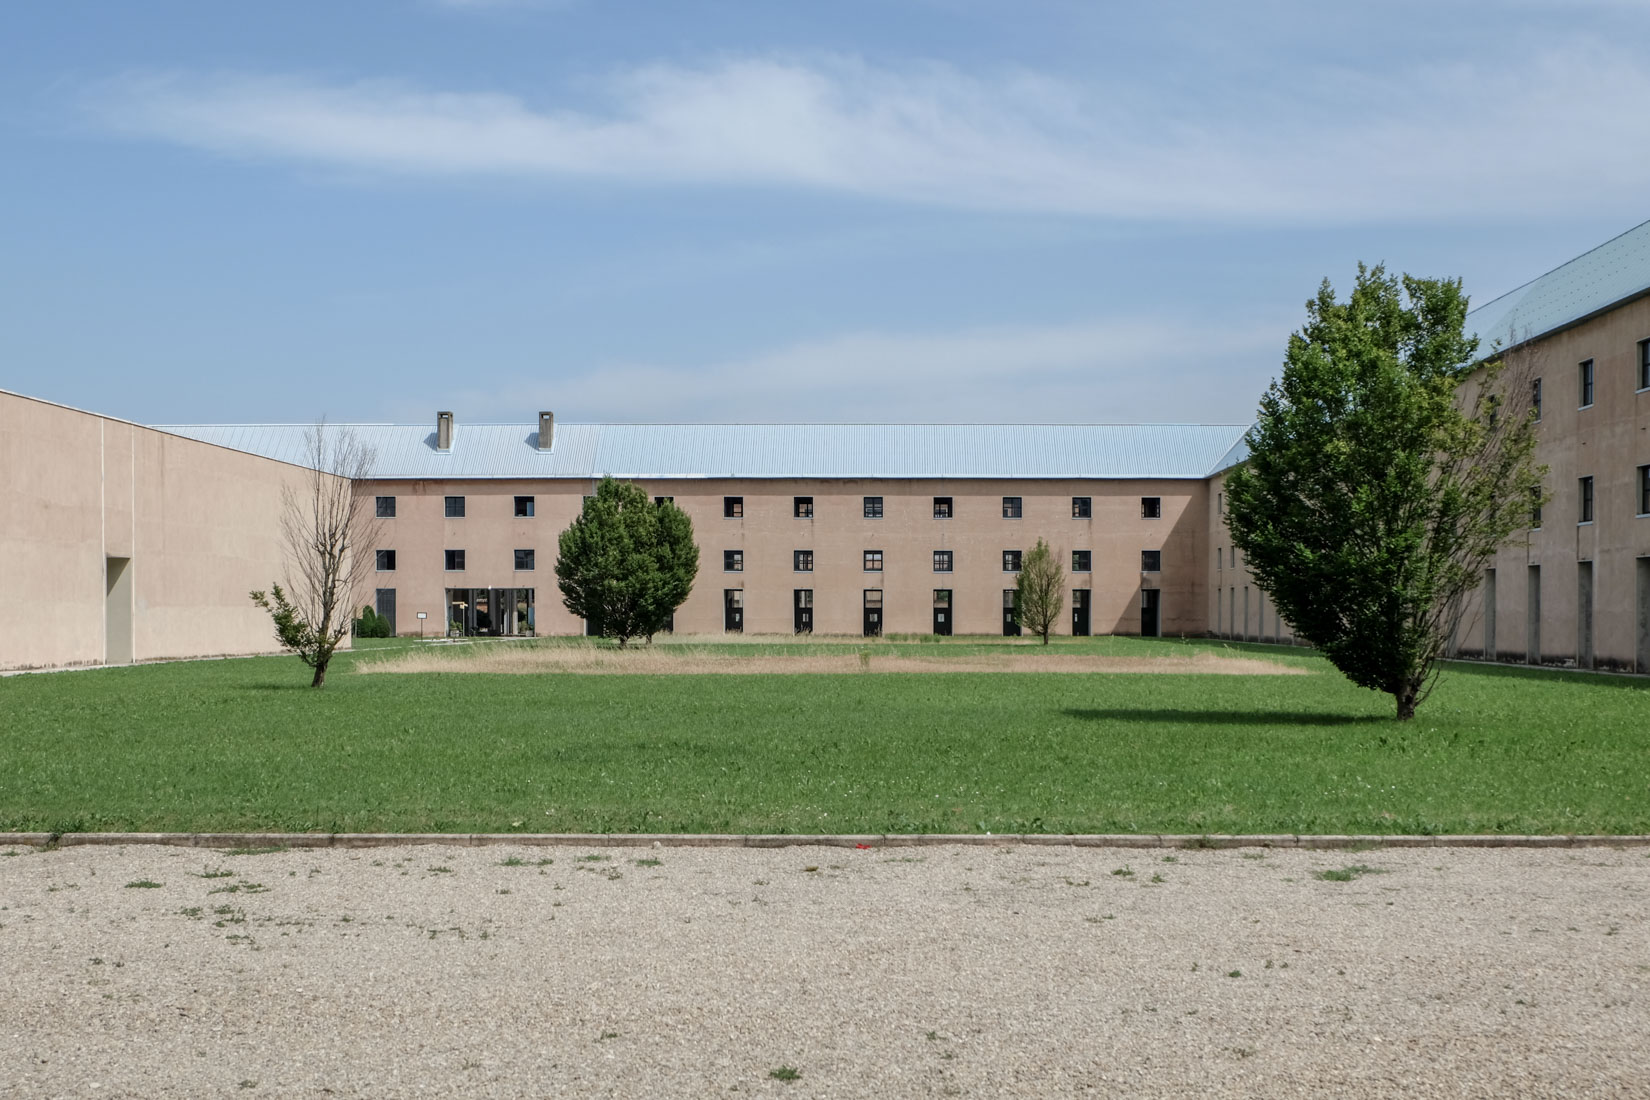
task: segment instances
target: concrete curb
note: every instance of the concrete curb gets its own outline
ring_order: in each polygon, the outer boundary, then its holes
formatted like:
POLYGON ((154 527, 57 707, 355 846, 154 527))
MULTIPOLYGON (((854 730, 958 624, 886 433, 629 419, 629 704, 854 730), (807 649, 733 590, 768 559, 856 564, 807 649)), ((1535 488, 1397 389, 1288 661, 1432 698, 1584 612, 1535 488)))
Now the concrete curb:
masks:
POLYGON ((1296 848, 1314 850, 1357 848, 1569 848, 1650 846, 1650 835, 1524 835, 1478 834, 1455 835, 1133 834, 482 834, 278 833, 31 833, 0 833, 0 844, 35 848, 142 844, 219 849, 245 848, 348 849, 407 845, 583 847, 718 847, 777 848, 797 846, 859 847, 902 847, 943 845, 998 846, 1024 845, 1138 849, 1257 848, 1296 848))

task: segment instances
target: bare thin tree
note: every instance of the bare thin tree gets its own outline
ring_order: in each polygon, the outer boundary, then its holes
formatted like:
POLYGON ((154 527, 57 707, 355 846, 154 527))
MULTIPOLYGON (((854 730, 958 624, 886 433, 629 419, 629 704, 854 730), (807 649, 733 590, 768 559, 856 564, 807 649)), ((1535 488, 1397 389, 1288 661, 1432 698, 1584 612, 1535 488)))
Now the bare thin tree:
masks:
POLYGON ((250 599, 272 615, 277 640, 315 670, 311 687, 322 687, 334 651, 349 633, 372 564, 371 555, 382 526, 355 487, 371 477, 376 454, 349 430, 329 427, 323 419, 306 433, 304 463, 308 471, 301 486, 288 486, 283 493, 281 529, 286 560, 287 588, 273 583, 269 592, 253 591, 250 599))

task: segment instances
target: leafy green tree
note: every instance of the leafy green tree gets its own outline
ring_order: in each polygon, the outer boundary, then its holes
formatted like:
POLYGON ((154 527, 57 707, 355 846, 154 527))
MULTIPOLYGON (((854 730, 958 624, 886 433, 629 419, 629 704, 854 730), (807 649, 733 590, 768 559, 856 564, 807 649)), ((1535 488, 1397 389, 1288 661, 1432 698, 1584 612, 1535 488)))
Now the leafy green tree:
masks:
POLYGON ((1394 696, 1398 719, 1409 720, 1434 683, 1438 662, 1460 624, 1466 601, 1499 548, 1528 525, 1532 502, 1540 502, 1543 468, 1536 468, 1528 359, 1478 361, 1478 341, 1462 332, 1468 304, 1458 280, 1397 277, 1360 265, 1356 287, 1346 302, 1338 302, 1327 279, 1307 308, 1308 322, 1290 338, 1282 376, 1267 389, 1248 439, 1250 458, 1227 477, 1228 527, 1257 585, 1271 596, 1280 615, 1355 683, 1394 696))
POLYGON ((654 503, 638 485, 604 477, 595 494, 585 500, 582 514, 561 534, 555 570, 566 608, 589 622, 592 633, 617 638, 622 648, 633 637, 653 638, 689 594, 698 569, 698 554, 689 517, 669 501, 654 503))
POLYGON ((1040 537, 1033 549, 1026 555, 1016 582, 1016 610, 1023 625, 1042 637, 1044 644, 1048 646, 1050 633, 1058 621, 1063 607, 1064 572, 1047 543, 1040 537))

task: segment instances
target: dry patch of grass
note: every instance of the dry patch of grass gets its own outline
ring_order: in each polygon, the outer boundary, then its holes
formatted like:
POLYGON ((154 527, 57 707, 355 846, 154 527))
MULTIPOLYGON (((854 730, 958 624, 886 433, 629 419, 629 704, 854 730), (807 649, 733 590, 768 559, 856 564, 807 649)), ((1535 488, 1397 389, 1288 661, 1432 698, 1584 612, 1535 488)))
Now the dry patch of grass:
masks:
POLYGON ((389 659, 359 662, 357 671, 365 673, 455 673, 522 674, 567 673, 602 675, 811 674, 891 673, 1156 673, 1242 675, 1301 675, 1307 670, 1261 659, 1215 655, 1206 651, 1187 656, 1135 657, 1039 652, 1034 649, 1009 649, 994 653, 943 656, 932 653, 832 653, 799 646, 796 655, 731 653, 699 650, 686 646, 615 648, 579 646, 480 645, 438 650, 414 650, 389 659))

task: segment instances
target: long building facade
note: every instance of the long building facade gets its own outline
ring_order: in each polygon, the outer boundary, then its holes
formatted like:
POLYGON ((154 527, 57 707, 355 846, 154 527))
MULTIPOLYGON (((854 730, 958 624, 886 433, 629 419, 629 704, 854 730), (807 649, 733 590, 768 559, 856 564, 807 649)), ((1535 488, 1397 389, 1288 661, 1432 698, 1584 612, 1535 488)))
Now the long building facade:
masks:
MULTIPOLYGON (((548 411, 522 424, 469 424, 444 411, 425 424, 345 426, 376 453, 373 476, 354 488, 378 520, 372 585, 356 597, 388 617, 399 634, 580 634, 585 626, 563 608, 553 572, 559 537, 603 475, 635 481, 654 497, 669 497, 691 517, 702 560, 693 592, 671 625, 680 634, 1013 634, 1020 630, 1011 597, 1021 561, 1040 538, 1052 547, 1068 578, 1061 634, 1199 635, 1285 642, 1296 640, 1233 551, 1224 520, 1224 472, 1244 460, 1247 425, 560 425, 548 411)), ((270 651, 269 622, 244 596, 282 576, 281 496, 304 473, 306 425, 136 425, 0 391, 0 670, 270 651)), ((1513 348, 1536 367, 1530 383, 1540 410, 1538 461, 1548 465, 1550 501, 1488 570, 1455 643, 1463 657, 1650 672, 1650 221, 1468 314, 1485 347, 1513 348)))

